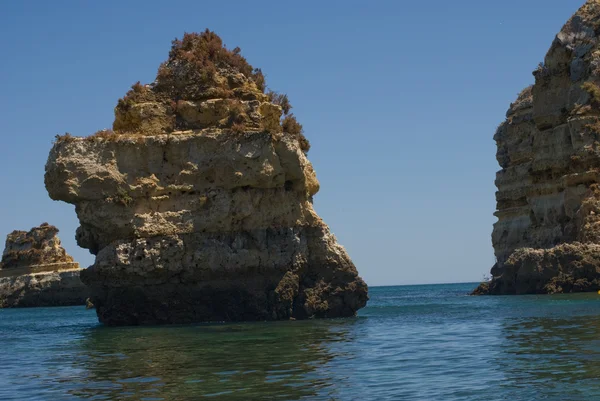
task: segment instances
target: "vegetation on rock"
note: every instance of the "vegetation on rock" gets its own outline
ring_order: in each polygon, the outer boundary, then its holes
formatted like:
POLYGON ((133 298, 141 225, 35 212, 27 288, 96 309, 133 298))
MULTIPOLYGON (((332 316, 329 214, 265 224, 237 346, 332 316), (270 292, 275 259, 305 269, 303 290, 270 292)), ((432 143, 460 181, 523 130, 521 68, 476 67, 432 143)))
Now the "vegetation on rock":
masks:
POLYGON ((220 69, 229 69, 241 73, 247 78, 251 80, 259 91, 264 92, 265 88, 265 79, 261 70, 253 68, 241 54, 241 50, 238 46, 232 50, 227 49, 218 35, 207 29, 201 33, 185 33, 181 40, 177 39, 173 40, 168 60, 160 65, 158 73, 156 88, 158 92, 167 93, 171 97, 180 97, 192 100, 197 100, 205 94, 201 91, 213 88, 223 88, 223 93, 232 95, 230 85, 218 79, 220 69))
POLYGON ((596 107, 600 106, 600 88, 597 83, 589 82, 590 81, 582 83, 582 88, 589 93, 596 107))
POLYGON ((298 140, 301 148, 305 153, 309 151, 310 147, 310 143, 303 134, 303 129, 302 125, 298 122, 293 114, 289 114, 283 118, 282 123, 283 132, 289 134, 293 137, 298 140))
MULTIPOLYGON (((168 59, 159 66, 156 80, 147 86, 137 82, 117 104, 113 126, 115 135, 152 135, 168 133, 179 130, 199 130, 209 128, 221 128, 236 133, 263 131, 278 134, 289 135, 300 142, 305 153, 310 147, 301 126, 290 112, 292 107, 287 95, 267 90, 265 78, 261 70, 252 66, 241 54, 240 48, 228 49, 217 34, 207 29, 201 33, 185 33, 182 39, 173 40, 168 59), (275 116, 275 110, 261 106, 265 102, 279 107, 279 116, 275 116), (224 98, 227 102, 217 102, 224 98)), ((95 137, 113 140, 118 139, 111 135, 96 133, 95 137)))

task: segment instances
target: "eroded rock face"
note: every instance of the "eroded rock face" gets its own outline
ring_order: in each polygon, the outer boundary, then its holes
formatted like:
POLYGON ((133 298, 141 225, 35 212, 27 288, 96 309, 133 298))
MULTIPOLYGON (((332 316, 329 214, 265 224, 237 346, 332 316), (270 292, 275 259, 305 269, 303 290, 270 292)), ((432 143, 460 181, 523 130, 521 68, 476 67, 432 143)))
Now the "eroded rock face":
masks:
MULTIPOLYGON (((282 110, 288 107, 272 103, 257 83, 256 70, 217 63, 208 77, 193 70, 196 65, 181 68, 181 54, 172 50, 170 60, 162 66, 155 84, 145 87, 143 102, 139 103, 130 91, 126 112, 147 107, 148 96, 161 98, 149 113, 123 118, 123 100, 116 108, 115 132, 86 138, 60 138, 53 146, 46 167, 46 186, 51 198, 75 204, 80 225, 76 236, 79 244, 97 255, 95 264, 82 273, 82 279, 90 288, 100 321, 110 325, 178 323, 208 321, 270 320, 297 318, 353 316, 367 302, 367 288, 346 252, 313 209, 312 198, 320 187, 306 153, 303 134, 286 130, 290 121, 281 120, 282 110), (138 124, 121 131, 117 129, 128 121, 138 124), (161 106, 172 119, 165 119, 161 106)), ((205 43, 179 44, 175 48, 195 49, 205 43)), ((191 40, 206 40, 200 35, 191 40)))
POLYGON ((57 235, 59 229, 44 222, 41 226, 32 229, 28 232, 24 231, 14 231, 7 236, 6 244, 0 265, 0 307, 43 306, 74 305, 83 305, 89 292, 80 279, 80 269, 78 263, 74 262, 72 257, 66 253, 57 235))
POLYGON ((594 291, 600 289, 600 261, 597 256, 600 239, 600 191, 598 185, 600 178, 600 42, 597 37, 600 30, 600 1, 587 1, 583 7, 569 20, 555 39, 543 62, 534 73, 536 83, 523 91, 507 112, 507 119, 498 129, 494 138, 497 143, 497 159, 502 169, 496 174, 497 222, 494 226, 492 237, 497 262, 491 271, 493 278, 486 289, 481 287, 476 291, 500 294, 547 293, 581 291, 594 291))

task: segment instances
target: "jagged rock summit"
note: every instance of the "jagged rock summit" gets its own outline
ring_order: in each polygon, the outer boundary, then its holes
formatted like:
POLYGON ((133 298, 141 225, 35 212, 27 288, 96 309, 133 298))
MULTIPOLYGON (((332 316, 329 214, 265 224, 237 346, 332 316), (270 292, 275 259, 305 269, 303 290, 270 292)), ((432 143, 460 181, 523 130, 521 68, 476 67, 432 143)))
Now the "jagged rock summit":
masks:
POLYGON ((0 264, 0 307, 41 306, 76 305, 83 305, 87 296, 87 289, 80 280, 80 270, 79 266, 61 245, 56 227, 45 223, 37 227, 32 228, 29 232, 23 231, 14 231, 7 236, 5 247, 0 264))
POLYGON ((506 121, 500 125, 494 137, 497 144, 497 159, 501 167, 496 179, 497 218, 492 237, 497 262, 491 270, 492 280, 477 289, 475 293, 510 294, 594 291, 600 289, 600 160, 600 8, 600 2, 596 0, 586 2, 565 25, 554 40, 543 62, 534 73, 536 83, 522 92, 508 110, 506 121))
POLYGON ((75 204, 80 224, 76 236, 78 243, 96 255, 95 263, 82 273, 82 279, 91 289, 99 320, 108 325, 150 324, 353 316, 367 302, 367 287, 346 252, 313 209, 312 198, 320 187, 306 153, 310 147, 285 95, 265 91, 263 72, 250 66, 237 49, 227 50, 217 35, 207 30, 200 34, 188 34, 173 43, 168 60, 160 66, 156 80, 150 85, 135 84, 116 107, 113 128, 85 138, 58 136, 46 166, 45 184, 51 198, 75 204))

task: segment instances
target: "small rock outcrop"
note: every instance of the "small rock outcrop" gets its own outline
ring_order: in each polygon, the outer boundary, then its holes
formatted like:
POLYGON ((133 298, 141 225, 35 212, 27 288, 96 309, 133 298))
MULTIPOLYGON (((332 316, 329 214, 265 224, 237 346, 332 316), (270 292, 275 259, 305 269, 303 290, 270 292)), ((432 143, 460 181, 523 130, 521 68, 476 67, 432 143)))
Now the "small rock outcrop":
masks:
POLYGON ((496 177, 498 222, 494 225, 492 240, 497 261, 491 271, 492 281, 479 288, 476 293, 503 294, 552 293, 583 291, 597 291, 600 287, 600 131, 600 2, 596 0, 586 2, 566 24, 554 40, 544 60, 534 72, 535 84, 523 90, 507 112, 507 119, 499 127, 494 137, 497 144, 497 159, 501 167, 496 177))
POLYGON ((160 66, 156 81, 149 85, 136 84, 116 106, 113 128, 85 138, 58 136, 46 166, 45 185, 52 199, 74 203, 80 223, 76 236, 78 243, 96 255, 95 263, 82 273, 82 280, 91 288, 92 300, 100 321, 109 325, 153 324, 352 316, 367 303, 367 287, 346 252, 313 209, 312 199, 320 187, 306 153, 310 147, 285 95, 265 90, 263 72, 250 66, 237 49, 227 50, 215 33, 208 31, 201 34, 186 34, 182 40, 175 40, 167 61, 160 66))
POLYGON ((45 223, 28 231, 14 231, 8 235, 0 266, 0 307, 50 306, 83 305, 88 294, 87 289, 81 281, 79 265, 66 252, 57 236, 58 228, 45 223))

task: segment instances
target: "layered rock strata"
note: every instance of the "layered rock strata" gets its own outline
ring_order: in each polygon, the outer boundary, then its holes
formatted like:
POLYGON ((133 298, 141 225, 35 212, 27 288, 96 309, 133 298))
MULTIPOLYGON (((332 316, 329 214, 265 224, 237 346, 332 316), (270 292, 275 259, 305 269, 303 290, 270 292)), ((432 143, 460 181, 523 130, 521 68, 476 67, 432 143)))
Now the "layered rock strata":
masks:
POLYGON ((88 295, 88 291, 80 279, 80 269, 78 263, 74 262, 72 257, 66 253, 57 235, 59 229, 55 227, 45 223, 28 231, 14 231, 7 236, 6 244, 0 265, 0 307, 50 306, 69 305, 83 305, 88 295))
POLYGON ((358 275, 354 263, 313 209, 312 198, 320 187, 306 153, 308 145, 284 95, 265 93, 261 70, 254 69, 240 56, 239 49, 227 50, 212 31, 199 34, 186 34, 182 41, 174 41, 169 60, 161 65, 156 81, 150 85, 136 84, 116 108, 113 129, 86 138, 58 137, 46 165, 45 183, 51 198, 75 204, 80 226, 76 235, 78 243, 96 255, 95 263, 82 274, 83 281, 90 287, 99 320, 107 325, 150 324, 353 316, 367 302, 367 286, 358 275))
POLYGON ((500 125, 494 137, 497 144, 497 159, 501 167, 496 178, 497 222, 494 226, 492 240, 497 261, 491 271, 492 281, 479 288, 477 292, 501 294, 548 293, 599 290, 600 286, 600 191, 600 54, 600 1, 587 1, 566 24, 554 40, 544 60, 534 73, 536 83, 522 92, 508 110, 506 121, 500 125))

